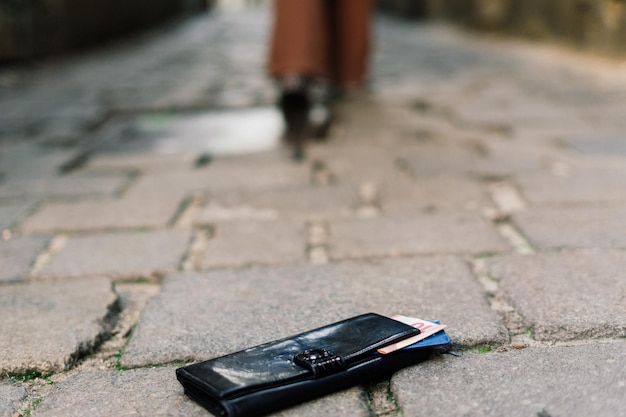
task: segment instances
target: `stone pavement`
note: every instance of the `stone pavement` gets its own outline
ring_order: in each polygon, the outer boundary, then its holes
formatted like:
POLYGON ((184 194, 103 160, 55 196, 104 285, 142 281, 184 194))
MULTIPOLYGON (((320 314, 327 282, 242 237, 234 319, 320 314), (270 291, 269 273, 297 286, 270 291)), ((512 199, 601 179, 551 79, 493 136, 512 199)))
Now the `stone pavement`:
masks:
POLYGON ((271 106, 276 93, 262 71, 270 18, 264 8, 215 11, 86 55, 0 72, 0 416, 209 415, 184 396, 173 372, 181 364, 210 358, 364 312, 399 313, 440 320, 448 325, 453 348, 428 362, 396 373, 390 380, 367 384, 278 413, 283 416, 626 416, 626 79, 623 66, 551 47, 469 35, 448 28, 377 18, 371 92, 348 97, 338 108, 338 120, 329 143, 310 144, 305 162, 293 162, 275 140, 280 119, 271 106))

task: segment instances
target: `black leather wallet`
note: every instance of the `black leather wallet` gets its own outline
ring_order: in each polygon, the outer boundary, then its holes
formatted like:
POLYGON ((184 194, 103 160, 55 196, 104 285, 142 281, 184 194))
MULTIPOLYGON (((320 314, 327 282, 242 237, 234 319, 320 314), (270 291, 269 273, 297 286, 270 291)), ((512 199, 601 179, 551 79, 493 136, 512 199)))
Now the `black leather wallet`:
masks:
POLYGON ((403 323, 374 313, 368 313, 289 337, 203 362, 176 369, 177 378, 188 396, 217 416, 259 416, 359 384, 394 372, 425 357, 420 349, 401 350, 387 355, 376 353, 377 349, 418 334, 419 330, 403 323))

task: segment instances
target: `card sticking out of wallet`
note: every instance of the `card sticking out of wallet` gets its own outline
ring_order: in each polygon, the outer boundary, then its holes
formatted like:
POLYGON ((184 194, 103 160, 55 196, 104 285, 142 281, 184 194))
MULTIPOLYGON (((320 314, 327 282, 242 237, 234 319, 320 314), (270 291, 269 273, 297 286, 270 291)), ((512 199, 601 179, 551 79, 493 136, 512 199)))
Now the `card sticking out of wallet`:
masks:
MULTIPOLYGON (((221 357, 179 368, 175 371, 188 396, 216 415, 227 417, 259 416, 356 385, 384 375, 389 375, 404 367, 415 364, 428 358, 427 349, 419 349, 436 339, 438 344, 445 344, 447 337, 443 331, 389 354, 380 354, 376 351, 404 341, 408 341, 421 334, 419 328, 398 320, 372 313, 368 313, 285 338, 253 347, 221 357)), ((437 323, 426 322, 421 325, 427 330, 437 323)))
MULTIPOLYGON (((384 347, 377 350, 380 353, 385 355, 401 349, 409 347, 434 335, 444 330, 447 326, 433 322, 401 315, 396 315, 391 318, 406 324, 407 324, 420 330, 419 334, 384 347)), ((435 346, 431 344, 427 346, 435 346)), ((419 347, 424 347, 423 345, 419 347)))

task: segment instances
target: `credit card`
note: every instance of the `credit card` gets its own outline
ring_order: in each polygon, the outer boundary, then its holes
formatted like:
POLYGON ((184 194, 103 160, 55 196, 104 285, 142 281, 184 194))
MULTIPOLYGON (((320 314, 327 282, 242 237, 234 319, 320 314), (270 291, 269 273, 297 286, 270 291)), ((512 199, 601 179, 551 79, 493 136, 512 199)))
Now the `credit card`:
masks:
POLYGON ((443 325, 436 321, 429 321, 400 315, 396 315, 391 317, 392 318, 414 327, 420 329, 420 334, 400 341, 376 350, 381 354, 385 355, 405 348, 416 348, 440 345, 449 343, 449 339, 443 330, 448 326, 443 325), (436 339, 425 342, 429 339, 436 335, 439 335, 436 339))

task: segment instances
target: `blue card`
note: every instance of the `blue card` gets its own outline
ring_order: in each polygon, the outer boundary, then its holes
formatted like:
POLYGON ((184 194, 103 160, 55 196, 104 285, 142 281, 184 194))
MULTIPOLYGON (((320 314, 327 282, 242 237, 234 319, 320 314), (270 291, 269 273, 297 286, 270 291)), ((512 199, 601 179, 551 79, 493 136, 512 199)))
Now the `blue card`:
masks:
MULTIPOLYGON (((413 349, 429 347, 445 345, 450 343, 450 339, 444 330, 443 330, 427 338, 413 344, 404 348, 405 349, 413 349)), ((434 323, 439 324, 441 323, 437 320, 429 320, 434 323)))

